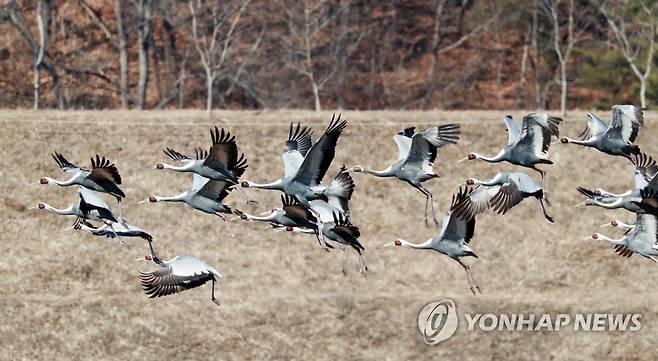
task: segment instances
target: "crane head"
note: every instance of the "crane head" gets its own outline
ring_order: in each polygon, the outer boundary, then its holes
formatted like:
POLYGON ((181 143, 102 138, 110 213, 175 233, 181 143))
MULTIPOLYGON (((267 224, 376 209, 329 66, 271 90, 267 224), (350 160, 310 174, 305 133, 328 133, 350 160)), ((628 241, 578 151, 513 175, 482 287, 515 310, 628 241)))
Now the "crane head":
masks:
POLYGON ((160 170, 164 169, 164 165, 161 163, 157 163, 155 167, 156 169, 160 169, 160 170))
POLYGON ((460 162, 474 160, 477 158, 476 154, 472 153, 470 153, 465 157, 457 162, 458 163, 462 163, 460 162))
POLYGON ((49 183, 48 179, 44 177, 45 178, 41 178, 39 182, 40 184, 45 185, 49 183))
POLYGON ((361 172, 363 171, 362 167, 357 165, 358 166, 354 166, 351 170, 353 172, 361 172))
POLYGON ((595 240, 597 240, 599 237, 598 233, 595 233, 591 235, 591 238, 595 240))
POLYGON ((148 199, 149 202, 153 203, 157 202, 157 198, 153 196, 150 196, 148 199))
POLYGON ((566 144, 569 143, 568 139, 566 137, 562 137, 560 140, 560 141, 562 144, 566 144))
POLYGON ((612 220, 611 222, 610 220, 610 224, 612 227, 616 227, 618 226, 618 222, 616 220, 612 220))
POLYGON ((247 181, 243 181, 242 183, 241 181, 241 187, 245 188, 249 188, 249 183, 247 181))
POLYGON ((293 227, 289 226, 288 226, 284 229, 288 232, 292 232, 294 229, 293 227))
POLYGON ((395 246, 401 246, 402 244, 400 240, 398 239, 397 238, 394 242, 395 246))
POLYGON ((147 255, 143 258, 148 261, 152 261, 153 259, 151 255, 147 255))
POLYGON ((37 207, 39 208, 37 209, 45 209, 45 204, 43 203, 39 203, 37 207))
POLYGON ((248 218, 248 217, 245 213, 241 213, 243 214, 240 214, 240 219, 245 220, 249 219, 248 218))
POLYGON ((475 180, 472 178, 468 178, 465 183, 470 186, 475 184, 475 180))

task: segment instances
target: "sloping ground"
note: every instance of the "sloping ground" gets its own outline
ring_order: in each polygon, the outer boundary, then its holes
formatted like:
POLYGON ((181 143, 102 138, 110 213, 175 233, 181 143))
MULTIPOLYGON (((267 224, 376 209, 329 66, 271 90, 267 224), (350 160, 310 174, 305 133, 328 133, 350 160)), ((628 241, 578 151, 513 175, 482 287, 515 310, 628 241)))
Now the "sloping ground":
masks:
MULTIPOLYGON (((525 202, 503 217, 486 214, 479 218, 472 246, 480 258, 470 260, 483 293, 475 298, 469 291, 463 270, 449 258, 431 252, 377 247, 398 238, 421 242, 437 232, 422 223, 424 199, 420 193, 399 182, 355 174, 357 187, 352 204, 355 223, 361 228, 369 277, 359 277, 351 252, 347 279, 340 272, 340 252, 323 253, 310 236, 270 232, 263 224, 232 222, 229 229, 218 219, 176 204, 137 204, 149 195, 172 195, 189 187, 190 176, 155 170, 153 164, 166 158, 160 150, 168 145, 189 153, 194 146, 209 144, 208 126, 217 124, 234 132, 250 163, 244 178, 260 182, 273 180, 283 174, 280 154, 289 121, 303 121, 321 133, 332 114, 291 111, 267 112, 216 112, 210 119, 202 112, 2 112, 2 123, 0 171, 3 197, 0 209, 5 218, 0 224, 4 256, 0 266, 3 290, 0 299, 0 360, 47 360, 292 359, 470 359, 588 360, 599 357, 629 360, 656 360, 658 267, 640 256, 622 260, 606 243, 580 240, 611 218, 634 221, 625 211, 573 208, 580 200, 575 186, 584 184, 621 192, 632 186, 632 167, 628 161, 558 143, 552 147, 553 166, 548 167, 554 225, 547 224, 534 201, 525 202), (219 284, 220 308, 211 303, 209 286, 153 301, 142 294, 136 272, 153 269, 154 265, 134 261, 148 252, 144 242, 129 240, 126 248, 117 241, 64 230, 73 221, 27 208, 42 200, 63 207, 77 198, 75 189, 34 185, 42 175, 63 178, 48 154, 56 150, 82 165, 97 152, 117 162, 128 197, 123 205, 124 217, 154 234, 160 254, 166 259, 183 252, 201 257, 225 275, 219 284), (453 298, 460 313, 574 313, 578 312, 643 313, 640 332, 468 332, 463 321, 455 337, 435 347, 424 346, 416 327, 417 313, 428 301, 453 298)), ((507 140, 501 112, 344 112, 350 122, 328 176, 333 176, 341 164, 385 168, 398 154, 391 135, 403 127, 460 121, 464 128, 459 145, 441 149, 436 168, 441 178, 430 183, 438 212, 443 215, 456 185, 468 177, 486 178, 514 166, 470 162, 455 164, 470 151, 493 155, 507 140)), ((658 156, 656 113, 649 113, 638 141, 645 151, 658 156)), ((278 205, 279 193, 247 190, 261 204, 250 212, 264 211, 278 205)), ((561 128, 562 134, 576 137, 584 125, 584 113, 573 113, 561 128)), ((245 209, 244 201, 236 191, 226 202, 245 209)))

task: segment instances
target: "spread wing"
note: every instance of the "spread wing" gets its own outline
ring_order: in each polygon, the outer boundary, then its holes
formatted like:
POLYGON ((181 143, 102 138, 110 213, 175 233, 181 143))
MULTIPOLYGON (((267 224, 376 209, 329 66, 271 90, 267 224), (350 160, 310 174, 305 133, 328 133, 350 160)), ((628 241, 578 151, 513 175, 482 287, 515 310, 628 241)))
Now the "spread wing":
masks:
POLYGON ((55 152, 51 154, 51 155, 57 164, 62 170, 63 171, 69 173, 76 173, 82 169, 78 166, 68 161, 61 153, 55 152))
POLYGON ((348 124, 345 120, 341 120, 340 115, 336 118, 334 115, 329 126, 323 135, 319 139, 310 149, 306 155, 294 178, 297 181, 303 184, 310 185, 320 184, 335 155, 335 149, 338 140, 341 134, 348 124))
POLYGON ((558 124, 563 120, 561 118, 551 117, 546 114, 540 113, 532 113, 523 117, 523 124, 519 140, 516 144, 516 147, 520 148, 524 148, 529 152, 531 152, 537 155, 547 155, 551 142, 551 136, 559 136, 558 124))
POLYGON ((634 142, 639 132, 639 128, 644 126, 643 114, 641 109, 632 105, 614 105, 612 108, 612 120, 607 130, 608 134, 616 136, 622 139, 626 143, 630 143, 634 142))
POLYGON ((479 185, 479 186, 468 191, 463 199, 452 207, 452 213, 463 220, 468 220, 485 211, 491 207, 491 199, 497 195, 501 186, 497 185, 490 186, 484 185, 479 185))
POLYGON ((508 210, 512 208, 518 204, 523 200, 523 193, 519 189, 516 183, 509 180, 501 186, 497 194, 492 198, 490 203, 492 207, 495 212, 501 214, 505 214, 508 210))
POLYGON ((632 161, 636 168, 634 178, 634 189, 641 189, 647 186, 648 183, 652 181, 652 180, 658 172, 658 167, 655 160, 650 156, 649 156, 644 153, 641 153, 633 155, 632 161))
POLYGON ((96 211, 100 217, 100 218, 110 220, 114 222, 118 222, 117 218, 114 215, 110 208, 104 200, 94 191, 88 189, 84 187, 79 187, 79 195, 80 199, 79 208, 82 214, 86 216, 92 211, 96 211))
POLYGON ((190 162, 192 159, 188 156, 184 154, 180 153, 175 150, 171 148, 167 147, 163 151, 170 159, 184 163, 190 162))
POLYGON ((411 147, 412 139, 411 137, 408 137, 404 135, 399 134, 395 134, 393 138, 397 145, 398 146, 399 154, 398 160, 402 160, 406 158, 408 155, 411 147))
POLYGON ((198 272, 181 275, 175 273, 171 264, 152 272, 139 272, 140 282, 145 293, 151 298, 165 296, 177 293, 189 289, 201 286, 214 278, 213 274, 208 270, 199 268, 198 272))
POLYGON ((594 136, 604 133, 608 127, 608 126, 602 119, 595 115, 591 113, 587 113, 587 125, 584 131, 579 135, 580 139, 584 141, 589 139, 594 136))
POLYGON ((508 145, 511 145, 517 143, 520 138, 521 133, 521 129, 519 127, 510 115, 504 116, 504 120, 506 124, 508 135, 508 145))
POLYGON ((463 202, 468 198, 468 191, 465 187, 462 191, 461 187, 457 194, 453 194, 450 211, 444 217, 442 229, 439 236, 434 238, 434 241, 450 241, 457 242, 463 239, 465 243, 469 243, 474 234, 475 224, 475 217, 465 220, 455 215, 454 210, 463 202))
POLYGON ((118 170, 113 163, 103 157, 102 158, 97 154, 95 159, 91 157, 92 170, 88 177, 99 184, 109 182, 121 185, 121 178, 118 170))
POLYGON ((312 144, 312 130, 307 126, 302 127, 298 122, 295 128, 291 122, 289 132, 288 139, 286 143, 286 151, 296 151, 300 153, 303 157, 306 155, 312 144))
POLYGON ((316 218, 305 206, 298 202, 298 200, 294 197, 286 194, 281 196, 283 206, 282 210, 283 209, 287 217, 299 224, 305 224, 309 222, 315 222, 316 218))
POLYGON ((221 132, 217 126, 215 126, 214 131, 210 130, 212 142, 213 144, 210 149, 207 156, 204 161, 204 165, 205 165, 214 169, 232 169, 238 163, 238 150, 235 138, 230 132, 226 131, 222 128, 221 132))
POLYGON ((449 144, 454 144, 458 141, 460 132, 460 124, 447 124, 445 125, 430 128, 422 132, 414 134, 412 138, 410 151, 405 160, 405 164, 413 164, 423 169, 429 173, 433 173, 433 164, 436 159, 437 153, 437 149, 449 144))
POLYGON ((197 194, 209 199, 221 202, 230 192, 229 183, 225 181, 209 180, 198 190, 197 194))

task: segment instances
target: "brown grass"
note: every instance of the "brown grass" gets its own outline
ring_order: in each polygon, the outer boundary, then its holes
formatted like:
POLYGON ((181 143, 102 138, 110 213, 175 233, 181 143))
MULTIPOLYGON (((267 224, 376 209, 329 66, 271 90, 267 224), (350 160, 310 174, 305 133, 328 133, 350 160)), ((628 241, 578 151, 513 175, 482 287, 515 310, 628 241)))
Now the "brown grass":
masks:
MULTIPOLYGON (((2 282, 0 326, 0 359, 7 360, 268 359, 326 360, 345 359, 470 359, 587 360, 597 358, 635 360, 656 359, 658 270, 655 264, 639 256, 622 260, 606 243, 580 240, 613 217, 634 221, 630 213, 572 207, 581 200, 575 189, 578 184, 604 187, 621 193, 632 185, 632 167, 628 161, 572 146, 553 145, 551 158, 557 163, 548 168, 555 225, 547 224, 534 202, 525 202, 505 216, 481 215, 472 245, 480 259, 469 259, 484 293, 474 298, 468 289, 464 272, 453 260, 432 252, 376 247, 399 237, 419 242, 436 233, 422 223, 423 195, 400 182, 355 174, 357 189, 352 202, 354 220, 362 231, 369 271, 367 279, 359 276, 351 253, 347 278, 340 273, 339 252, 323 253, 310 236, 270 232, 261 224, 232 222, 233 238, 218 219, 175 204, 136 204, 150 194, 171 195, 187 188, 190 176, 152 169, 155 163, 164 159, 161 149, 167 145, 188 153, 195 145, 208 145, 208 126, 217 124, 233 131, 250 162, 245 179, 268 182, 283 174, 280 154, 289 121, 302 121, 320 132, 332 114, 295 111, 249 112, 216 112, 210 119, 203 112, 51 112, 3 111, 0 168, 3 259, 0 265, 2 282), (61 232, 72 220, 26 208, 42 200, 61 207, 76 199, 76 189, 32 186, 43 174, 63 178, 48 154, 55 150, 84 165, 96 151, 116 161, 124 180, 126 218, 156 235, 159 252, 165 259, 183 252, 201 257, 225 275, 219 284, 220 308, 209 302, 209 286, 157 300, 148 299, 141 291, 137 271, 153 269, 153 265, 133 261, 146 254, 145 243, 129 240, 126 248, 113 239, 95 238, 83 232, 61 232), (428 302, 447 297, 454 299, 460 312, 543 312, 566 313, 584 312, 643 313, 643 326, 640 332, 557 332, 547 333, 466 331, 463 323, 455 337, 435 347, 424 346, 416 327, 417 311, 428 302)), ((350 123, 339 145, 330 177, 341 164, 363 164, 381 170, 398 155, 391 134, 406 126, 458 121, 464 125, 461 143, 441 150, 436 168, 442 178, 431 182, 437 210, 442 216, 457 185, 470 175, 485 179, 512 165, 479 163, 454 163, 470 151, 493 154, 507 141, 501 112, 344 112, 350 123)), ((650 113, 638 140, 645 152, 658 155, 656 113, 650 113)), ((573 112, 561 128, 563 134, 575 137, 584 125, 584 113, 573 112)), ((261 204, 252 213, 278 205, 278 193, 248 190, 261 204)), ((232 194, 226 203, 245 207, 239 194, 232 194)))

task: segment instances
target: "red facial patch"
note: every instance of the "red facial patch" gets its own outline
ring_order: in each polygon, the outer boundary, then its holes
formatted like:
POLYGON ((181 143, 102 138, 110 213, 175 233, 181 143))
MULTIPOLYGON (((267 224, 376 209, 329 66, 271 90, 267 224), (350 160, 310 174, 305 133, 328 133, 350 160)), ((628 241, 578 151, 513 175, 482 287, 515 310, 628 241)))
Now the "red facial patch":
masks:
POLYGON ((469 154, 467 158, 469 159, 467 160, 475 160, 476 158, 475 154, 469 154))
POLYGON ((157 163, 156 166, 157 169, 164 169, 164 165, 161 163, 157 163))
POLYGON ((289 226, 287 226, 286 229, 286 231, 291 232, 293 231, 293 227, 289 226))
POLYGON ((157 202, 157 199, 155 197, 151 196, 149 198, 149 202, 153 202, 151 203, 157 202))
POLYGON ((564 144, 568 143, 568 139, 564 137, 560 139, 560 142, 564 144))
POLYGON ((248 182, 244 181, 241 183, 241 186, 244 188, 248 188, 249 186, 248 182))
POLYGON ((467 179, 466 182, 467 185, 474 185, 474 180, 472 179, 467 179))
POLYGON ((45 178, 41 178, 40 180, 40 184, 44 185, 49 183, 49 181, 45 178))
POLYGON ((592 238, 594 239, 598 239, 598 235, 596 234, 592 234, 592 238))
POLYGON ((45 207, 46 206, 42 203, 39 203, 38 206, 39 209, 44 209, 45 207))
POLYGON ((152 261, 152 257, 150 255, 146 255, 145 258, 145 259, 150 261, 151 259, 152 261))
POLYGON ((401 246, 401 241, 399 240, 395 240, 394 244, 397 246, 401 246))

